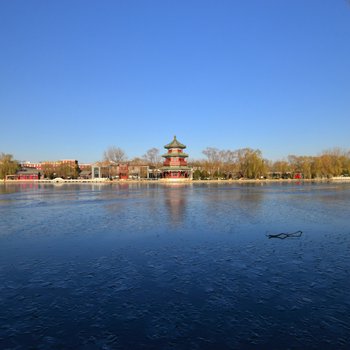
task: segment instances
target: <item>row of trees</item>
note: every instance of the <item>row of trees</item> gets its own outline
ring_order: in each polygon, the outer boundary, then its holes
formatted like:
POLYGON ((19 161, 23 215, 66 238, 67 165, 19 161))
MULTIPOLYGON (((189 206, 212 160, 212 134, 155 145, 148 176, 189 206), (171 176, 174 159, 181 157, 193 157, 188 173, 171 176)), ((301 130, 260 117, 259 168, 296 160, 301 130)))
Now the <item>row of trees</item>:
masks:
MULTIPOLYGON (((41 166, 41 176, 48 178, 62 177, 63 178, 77 178, 81 171, 78 165, 73 166, 66 163, 55 165, 51 163, 43 163, 41 166)), ((8 175, 14 175, 20 168, 19 162, 15 160, 11 154, 0 153, 0 179, 4 179, 8 175)), ((161 158, 159 149, 155 148, 151 148, 140 158, 135 158, 130 161, 134 164, 148 164, 155 167, 159 167, 161 164, 161 158)), ((105 151, 103 157, 103 161, 114 164, 122 163, 128 161, 128 158, 124 150, 118 147, 112 146, 105 151)))
MULTIPOLYGON (((43 163, 41 167, 41 173, 40 175, 46 178, 53 178, 57 177, 68 178, 77 178, 81 170, 80 170, 77 162, 73 167, 70 163, 63 163, 54 166, 52 163, 43 163)), ((21 170, 20 163, 16 160, 15 160, 11 154, 0 153, 0 179, 5 179, 7 175, 11 175, 16 174, 17 170, 21 170)))
POLYGON ((53 166, 55 165, 48 163, 43 163, 41 167, 42 174, 44 178, 48 178, 52 179, 57 177, 66 178, 64 179, 70 178, 74 179, 78 178, 79 175, 81 171, 77 162, 74 166, 66 163, 62 163, 58 165, 53 166))
MULTIPOLYGON (((350 176, 350 150, 333 149, 326 151, 318 156, 300 156, 292 155, 288 156, 286 160, 272 161, 263 158, 262 153, 259 149, 244 148, 236 150, 221 150, 216 148, 208 147, 202 152, 206 159, 193 160, 188 164, 194 168, 194 179, 235 178, 240 178, 255 179, 264 177, 279 177, 286 178, 293 177, 298 174, 307 179, 318 178, 327 178, 335 176, 350 176)), ((74 167, 64 163, 54 166, 48 163, 42 165, 42 175, 50 178, 57 177, 70 178, 75 178, 79 176, 80 170, 77 163, 74 167)), ((0 178, 3 179, 7 175, 16 173, 20 168, 19 163, 15 160, 11 154, 0 153, 0 178)), ((155 148, 150 148, 142 157, 133 159, 128 162, 135 164, 147 164, 156 168, 160 167, 162 163, 162 159, 159 149, 155 148)), ((104 161, 114 164, 122 163, 128 161, 125 151, 118 147, 110 147, 104 153, 104 161)))
POLYGON ((337 176, 350 176, 350 151, 346 151, 338 149, 333 149, 325 152, 318 156, 298 156, 292 155, 288 157, 288 161, 279 161, 272 164, 273 165, 272 169, 275 171, 284 172, 288 171, 293 172, 301 172, 305 178, 321 178, 337 176))
MULTIPOLYGON (((130 162, 134 164, 147 164, 156 167, 160 167, 162 160, 159 149, 155 148, 151 148, 141 157, 133 158, 130 162)), ((103 161, 117 164, 121 163, 126 162, 128 158, 124 150, 118 147, 111 146, 104 152, 103 161)))
POLYGON ((335 176, 350 176, 350 151, 338 149, 327 150, 318 156, 302 156, 290 155, 286 160, 272 161, 263 158, 261 151, 248 148, 233 150, 220 150, 216 148, 207 148, 202 152, 206 156, 205 160, 194 161, 190 164, 196 169, 194 173, 194 178, 240 178, 255 179, 263 177, 276 178, 290 178, 296 175, 309 179, 316 178, 327 178, 335 176))
MULTIPOLYGON (((193 160, 188 163, 194 168, 194 179, 235 178, 245 178, 249 179, 268 178, 291 178, 297 175, 307 179, 318 178, 326 178, 343 175, 346 176, 350 175, 350 151, 336 148, 324 152, 318 156, 300 156, 292 155, 288 156, 286 160, 272 161, 263 158, 262 152, 258 149, 244 148, 236 150, 221 150, 213 147, 209 147, 202 151, 205 158, 200 160, 193 160)), ((156 167, 160 167, 162 160, 159 149, 153 148, 146 152, 141 158, 134 158, 130 162, 138 164, 147 164, 156 167)), ((110 147, 104 154, 104 160, 117 163, 123 162, 127 160, 126 154, 122 149, 115 147, 110 147)))
POLYGON ((208 147, 202 153, 206 156, 205 160, 192 161, 190 164, 196 169, 194 173, 194 178, 250 178, 259 178, 268 174, 268 162, 263 159, 261 151, 247 148, 236 150, 220 150, 216 148, 208 147))

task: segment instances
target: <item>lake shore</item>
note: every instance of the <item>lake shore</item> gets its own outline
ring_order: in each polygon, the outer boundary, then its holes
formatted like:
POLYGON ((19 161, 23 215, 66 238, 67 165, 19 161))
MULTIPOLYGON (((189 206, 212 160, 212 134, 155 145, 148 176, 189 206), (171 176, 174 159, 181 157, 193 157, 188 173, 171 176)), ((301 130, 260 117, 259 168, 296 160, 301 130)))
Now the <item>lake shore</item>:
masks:
POLYGON ((200 180, 174 181, 159 180, 139 179, 118 180, 98 179, 85 179, 63 180, 46 180, 48 179, 40 180, 1 180, 0 184, 26 184, 30 183, 45 184, 115 184, 138 183, 148 184, 152 183, 165 184, 201 184, 205 183, 210 184, 210 183, 221 184, 237 184, 250 183, 254 184, 273 183, 328 183, 332 182, 337 183, 346 183, 350 182, 350 177, 335 177, 337 178, 321 179, 237 179, 221 180, 217 179, 207 180, 200 180))

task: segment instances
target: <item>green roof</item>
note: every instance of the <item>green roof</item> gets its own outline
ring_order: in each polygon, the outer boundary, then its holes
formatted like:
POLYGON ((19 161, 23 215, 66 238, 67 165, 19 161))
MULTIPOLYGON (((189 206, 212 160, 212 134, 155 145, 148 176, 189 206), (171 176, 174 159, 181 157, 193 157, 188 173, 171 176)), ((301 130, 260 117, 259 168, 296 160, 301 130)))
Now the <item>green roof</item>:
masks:
POLYGON ((181 157, 183 158, 188 157, 188 154, 184 153, 165 153, 167 154, 163 154, 162 157, 166 158, 175 157, 181 157))
POLYGON ((162 169, 160 170, 165 171, 187 171, 191 170, 191 167, 185 166, 172 166, 174 167, 168 166, 164 166, 160 168, 162 169))
POLYGON ((176 138, 176 136, 174 136, 174 138, 172 142, 164 146, 164 148, 170 149, 171 148, 178 148, 182 149, 186 148, 186 146, 179 142, 176 138))

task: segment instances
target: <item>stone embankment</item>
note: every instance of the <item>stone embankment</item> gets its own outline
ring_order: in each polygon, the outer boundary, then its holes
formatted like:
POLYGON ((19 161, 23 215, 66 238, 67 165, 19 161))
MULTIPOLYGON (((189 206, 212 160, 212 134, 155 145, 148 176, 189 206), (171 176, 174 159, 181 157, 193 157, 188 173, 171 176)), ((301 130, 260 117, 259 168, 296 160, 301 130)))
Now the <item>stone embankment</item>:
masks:
POLYGON ((338 176, 340 177, 335 177, 331 178, 332 181, 341 182, 350 182, 350 176, 338 176))

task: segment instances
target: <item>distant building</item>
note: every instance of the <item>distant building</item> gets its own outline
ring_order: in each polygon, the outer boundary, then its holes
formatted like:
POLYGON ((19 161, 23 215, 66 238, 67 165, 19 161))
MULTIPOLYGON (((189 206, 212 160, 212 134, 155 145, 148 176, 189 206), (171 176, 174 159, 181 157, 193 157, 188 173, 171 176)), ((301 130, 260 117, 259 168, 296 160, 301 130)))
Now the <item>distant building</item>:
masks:
POLYGON ((84 171, 85 170, 89 170, 90 172, 92 164, 90 163, 79 163, 79 166, 80 170, 84 171))
POLYGON ((21 162, 20 165, 21 168, 30 168, 35 169, 42 170, 43 166, 48 166, 57 167, 63 165, 68 165, 72 167, 75 167, 78 163, 78 161, 77 160, 69 159, 62 159, 64 160, 50 161, 44 161, 36 163, 28 162, 30 161, 21 162))
POLYGON ((129 168, 128 164, 119 164, 118 167, 118 178, 124 180, 128 179, 129 177, 129 168))
POLYGON ((157 167, 158 166, 150 165, 152 166, 148 166, 147 173, 147 177, 148 179, 157 180, 161 178, 162 178, 162 170, 157 167))
POLYGON ((163 147, 169 151, 165 154, 161 156, 165 158, 162 169, 162 177, 166 179, 192 179, 192 170, 187 164, 187 159, 188 155, 182 151, 187 147, 180 142, 176 139, 175 135, 172 142, 163 147))
POLYGON ((62 159, 64 160, 52 161, 47 161, 41 162, 41 166, 45 165, 54 166, 52 167, 57 167, 63 165, 67 165, 71 167, 75 167, 78 163, 78 161, 73 159, 62 159))
POLYGON ((79 163, 79 167, 80 171, 79 174, 78 179, 91 179, 92 177, 92 167, 91 163, 79 163))
POLYGON ((128 178, 131 179, 144 179, 148 178, 149 170, 150 167, 148 165, 142 164, 133 164, 133 162, 130 162, 128 165, 128 178))
POLYGON ((98 162, 91 165, 91 175, 92 179, 99 178, 105 178, 125 180, 130 179, 139 179, 148 177, 148 173, 149 167, 148 165, 132 164, 132 162, 128 163, 120 163, 118 164, 106 161, 102 162, 98 162))
POLYGON ((114 167, 112 168, 113 165, 107 162, 96 162, 91 165, 91 177, 92 179, 105 178, 111 178, 112 176, 112 171, 114 167))
POLYGON ((30 167, 28 168, 23 168, 20 170, 16 172, 16 174, 6 176, 6 180, 38 180, 42 177, 41 176, 40 170, 31 168, 30 167))
POLYGON ((21 168, 28 168, 41 170, 42 163, 34 163, 27 161, 23 161, 25 162, 21 162, 20 165, 21 168))

